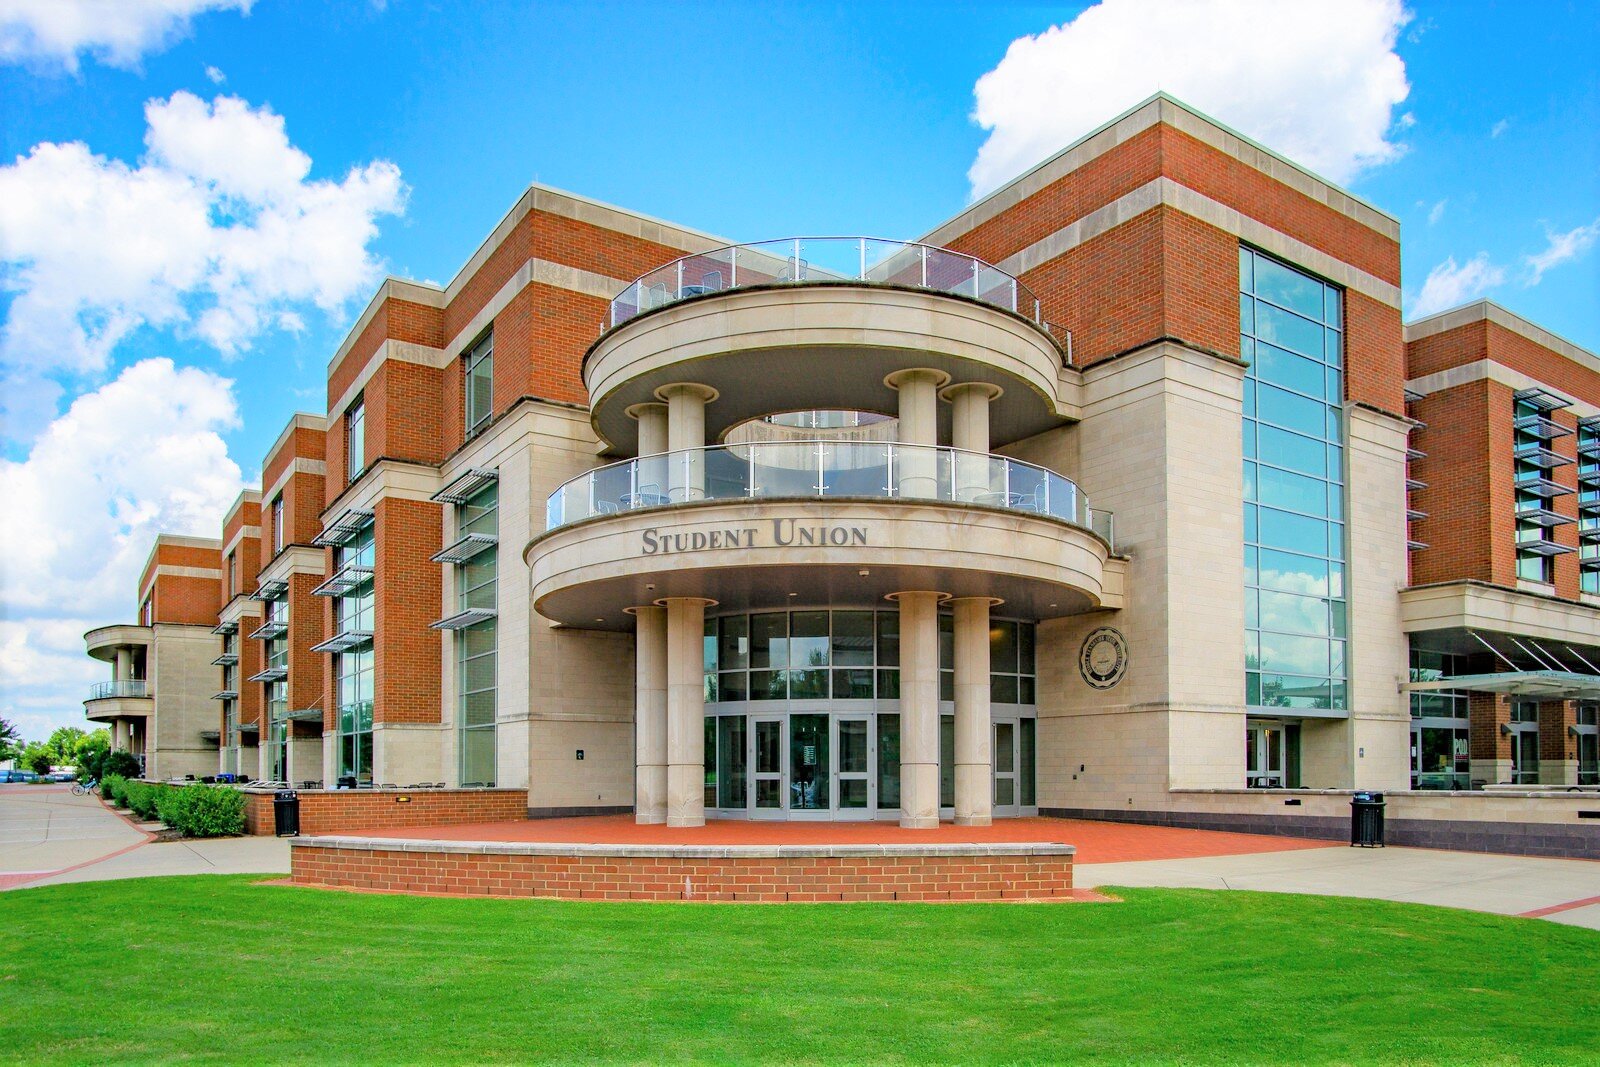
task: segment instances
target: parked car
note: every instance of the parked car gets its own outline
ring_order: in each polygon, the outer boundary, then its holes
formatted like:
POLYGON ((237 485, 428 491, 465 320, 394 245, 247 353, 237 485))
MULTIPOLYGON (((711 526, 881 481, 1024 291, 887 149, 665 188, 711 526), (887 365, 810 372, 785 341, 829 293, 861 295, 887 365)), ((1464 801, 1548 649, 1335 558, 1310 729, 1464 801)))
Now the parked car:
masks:
POLYGON ((12 769, 8 770, 0 770, 0 783, 31 783, 38 781, 38 776, 35 772, 19 769, 12 769))

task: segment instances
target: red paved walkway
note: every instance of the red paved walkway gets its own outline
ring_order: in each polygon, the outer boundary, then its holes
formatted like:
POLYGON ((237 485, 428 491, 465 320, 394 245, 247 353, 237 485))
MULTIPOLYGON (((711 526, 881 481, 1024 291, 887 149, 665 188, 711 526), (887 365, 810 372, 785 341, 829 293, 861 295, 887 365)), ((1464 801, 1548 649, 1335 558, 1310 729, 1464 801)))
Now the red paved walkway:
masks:
POLYGON ((1335 842, 1295 838, 1092 821, 1037 818, 999 820, 985 828, 942 825, 936 830, 909 830, 888 822, 771 822, 720 820, 693 829, 637 825, 629 815, 408 828, 360 833, 348 836, 437 840, 527 842, 575 842, 617 844, 692 844, 696 845, 1023 842, 1068 843, 1077 847, 1077 863, 1117 862, 1273 852, 1334 846, 1335 842))

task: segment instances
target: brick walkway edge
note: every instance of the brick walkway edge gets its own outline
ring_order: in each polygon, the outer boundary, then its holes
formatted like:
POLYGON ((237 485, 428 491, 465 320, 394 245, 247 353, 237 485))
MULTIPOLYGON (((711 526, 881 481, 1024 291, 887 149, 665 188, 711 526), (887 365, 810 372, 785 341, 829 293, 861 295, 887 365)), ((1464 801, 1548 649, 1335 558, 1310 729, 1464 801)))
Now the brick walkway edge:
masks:
POLYGON ((291 884, 433 895, 535 897, 593 900, 770 902, 1071 900, 1077 897, 1072 888, 1072 845, 1029 843, 731 846, 661 846, 439 841, 321 837, 291 841, 291 884))

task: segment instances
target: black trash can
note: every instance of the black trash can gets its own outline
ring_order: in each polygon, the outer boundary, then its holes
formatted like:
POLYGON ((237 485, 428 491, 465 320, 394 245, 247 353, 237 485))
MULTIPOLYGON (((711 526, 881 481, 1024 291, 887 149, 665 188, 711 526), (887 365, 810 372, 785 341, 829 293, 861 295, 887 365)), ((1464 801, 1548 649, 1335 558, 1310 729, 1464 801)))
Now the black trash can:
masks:
POLYGON ((299 826, 299 805, 297 792, 290 790, 275 792, 274 801, 275 832, 278 837, 298 836, 300 831, 299 826))
POLYGON ((1351 803, 1351 847, 1385 847, 1384 813, 1386 804, 1382 793, 1358 792, 1353 797, 1351 803))

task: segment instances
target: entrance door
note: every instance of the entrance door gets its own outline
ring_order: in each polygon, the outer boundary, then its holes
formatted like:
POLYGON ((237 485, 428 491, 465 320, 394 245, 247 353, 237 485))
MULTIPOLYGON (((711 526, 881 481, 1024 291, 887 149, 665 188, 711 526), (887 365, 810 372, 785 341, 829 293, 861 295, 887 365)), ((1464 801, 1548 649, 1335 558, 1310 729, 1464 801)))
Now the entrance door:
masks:
POLYGON ((780 717, 767 717, 757 716, 752 718, 751 746, 752 750, 750 762, 754 769, 752 777, 754 785, 751 813, 753 818, 784 818, 785 775, 784 770, 784 720, 780 717))
POLYGON ((836 784, 838 815, 840 819, 871 819, 874 813, 876 786, 873 773, 870 717, 863 715, 834 715, 837 769, 836 784))
POLYGON ((1577 715, 1578 755, 1577 783, 1581 785, 1600 785, 1600 705, 1590 703, 1579 706, 1577 715))
POLYGON ((1253 722, 1247 724, 1246 754, 1247 772, 1247 787, 1252 788, 1282 788, 1284 784, 1284 731, 1281 724, 1253 722))
POLYGON ((1018 786, 1018 730, 1015 720, 998 720, 992 724, 993 814, 997 816, 1015 816, 1019 815, 1018 786))
POLYGON ((1511 731, 1512 783, 1526 785, 1539 784, 1539 770, 1538 703, 1534 701, 1519 701, 1513 701, 1511 717, 1511 731))
POLYGON ((791 714, 789 718, 789 809, 792 817, 816 817, 827 818, 831 807, 830 718, 827 714, 791 714))

